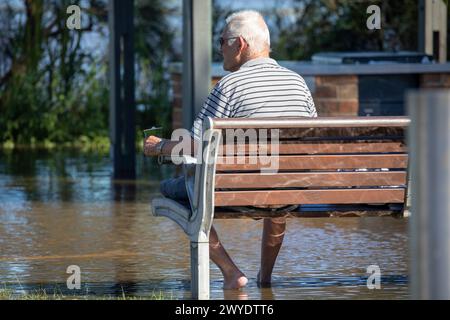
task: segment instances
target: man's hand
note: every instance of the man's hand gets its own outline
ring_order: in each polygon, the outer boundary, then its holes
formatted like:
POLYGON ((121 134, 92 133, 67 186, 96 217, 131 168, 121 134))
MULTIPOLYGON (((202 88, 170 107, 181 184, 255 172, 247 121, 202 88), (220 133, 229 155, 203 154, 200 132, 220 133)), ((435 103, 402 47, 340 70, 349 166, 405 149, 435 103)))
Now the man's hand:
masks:
POLYGON ((159 155, 158 151, 157 151, 156 147, 160 142, 162 139, 158 137, 154 136, 150 136, 145 140, 144 141, 144 155, 147 156, 155 156, 159 155))

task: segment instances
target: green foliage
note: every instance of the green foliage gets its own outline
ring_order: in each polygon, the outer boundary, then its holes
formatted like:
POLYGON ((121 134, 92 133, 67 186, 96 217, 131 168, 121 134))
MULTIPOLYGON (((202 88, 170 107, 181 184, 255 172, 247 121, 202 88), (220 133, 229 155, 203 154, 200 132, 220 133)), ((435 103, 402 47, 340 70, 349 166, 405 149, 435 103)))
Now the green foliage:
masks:
POLYGON ((31 73, 14 75, 5 91, 2 101, 2 116, 0 119, 0 130, 2 137, 2 141, 11 140, 17 143, 22 143, 31 142, 32 138, 40 140, 48 135, 48 130, 54 123, 54 119, 48 116, 47 107, 44 100, 40 94, 37 94, 41 88, 36 73, 31 73), (34 133, 30 136, 30 132, 34 133))
MULTIPOLYGON (((9 146, 25 145, 51 147, 64 143, 70 142, 75 144, 80 137, 87 137, 89 141, 97 137, 107 135, 108 107, 108 92, 106 84, 106 69, 101 57, 96 57, 82 49, 81 43, 85 33, 90 32, 95 21, 102 22, 90 14, 88 24, 81 30, 68 30, 65 25, 67 16, 66 11, 69 1, 48 1, 23 1, 21 11, 17 2, 9 1, 4 5, 11 9, 8 14, 0 16, 0 19, 8 24, 16 24, 14 28, 9 29, 0 42, 4 44, 0 51, 0 55, 5 56, 1 70, 6 70, 0 77, 0 142, 9 146)), ((104 4, 91 0, 89 9, 104 9, 104 4)))
POLYGON ((70 141, 76 142, 77 138, 84 135, 90 139, 107 135, 108 109, 108 91, 106 85, 97 72, 91 70, 84 78, 84 82, 75 84, 65 93, 58 93, 59 74, 55 74, 50 87, 52 91, 50 95, 46 84, 37 72, 31 72, 21 75, 14 75, 13 79, 6 89, 3 97, 2 114, 0 120, 1 142, 11 140, 16 144, 32 144, 48 141, 59 143, 70 141))
MULTIPOLYGON (((5 31, 0 37, 0 144, 9 147, 24 145, 52 147, 62 145, 73 145, 77 146, 96 145, 104 146, 108 138, 109 111, 108 107, 109 95, 107 66, 108 46, 107 0, 89 0, 82 3, 82 30, 69 30, 65 24, 67 18, 66 7, 72 3, 68 0, 57 0, 23 1, 7 0, 0 14, 0 27, 5 31), (99 38, 102 45, 97 48, 92 46, 93 36, 99 38)), ((137 113, 137 131, 152 125, 163 126, 170 130, 170 84, 166 70, 171 54, 172 37, 173 33, 167 21, 167 15, 172 12, 167 2, 154 0, 135 0, 135 25, 136 75, 136 99, 139 106, 137 113)))
POLYGON ((364 0, 360 1, 344 0, 303 0, 294 2, 294 9, 295 21, 290 24, 283 24, 283 17, 279 15, 276 19, 279 30, 279 38, 274 42, 273 51, 273 56, 278 59, 289 60, 307 60, 315 53, 322 51, 363 51, 367 50, 378 51, 417 50, 418 14, 417 0, 382 1, 364 0), (382 30, 370 30, 365 26, 368 16, 366 12, 367 6, 377 4, 381 7, 382 30))
POLYGON ((135 44, 137 69, 136 80, 136 100, 138 105, 136 118, 137 122, 137 137, 142 138, 142 130, 154 126, 163 127, 163 135, 166 136, 170 134, 171 130, 171 117, 170 82, 169 75, 167 71, 173 52, 172 44, 175 32, 169 23, 167 17, 175 12, 175 4, 169 1, 161 1, 139 0, 135 2, 135 44))
MULTIPOLYGON (((378 51, 417 50, 418 40, 418 0, 399 0, 393 1, 371 0, 294 0, 288 1, 276 0, 271 2, 272 7, 261 5, 262 11, 271 30, 272 57, 281 60, 309 60, 313 54, 326 51, 378 51), (367 7, 374 4, 379 5, 381 9, 382 25, 382 30, 369 30, 366 26, 366 21, 369 16, 366 12, 367 7), (286 10, 286 2, 290 10, 286 10)), ((224 26, 224 20, 232 12, 230 4, 226 5, 221 0, 213 0, 214 7, 213 14, 213 32, 215 44, 224 26)), ((214 61, 220 61, 221 57, 215 45, 213 54, 214 61)))

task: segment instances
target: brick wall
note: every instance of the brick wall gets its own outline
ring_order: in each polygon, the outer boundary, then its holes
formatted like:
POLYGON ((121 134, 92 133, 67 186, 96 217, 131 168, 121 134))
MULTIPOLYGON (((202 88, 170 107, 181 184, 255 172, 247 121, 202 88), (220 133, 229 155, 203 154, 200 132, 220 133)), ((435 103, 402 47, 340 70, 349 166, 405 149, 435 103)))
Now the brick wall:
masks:
POLYGON ((358 114, 359 103, 358 96, 358 77, 355 75, 348 75, 341 76, 315 76, 315 87, 313 91, 313 97, 316 107, 319 116, 357 116, 358 114))
POLYGON ((181 74, 176 74, 172 73, 171 76, 172 86, 173 90, 172 111, 172 130, 176 129, 181 128, 183 127, 182 116, 182 78, 181 74))
POLYGON ((450 74, 438 73, 434 74, 424 74, 420 76, 420 87, 423 88, 450 88, 450 74))
MULTIPOLYGON (((171 78, 173 91, 172 110, 172 130, 184 127, 183 126, 182 115, 182 78, 181 74, 172 73, 171 78)), ((212 88, 220 79, 220 77, 213 77, 211 82, 212 88)))

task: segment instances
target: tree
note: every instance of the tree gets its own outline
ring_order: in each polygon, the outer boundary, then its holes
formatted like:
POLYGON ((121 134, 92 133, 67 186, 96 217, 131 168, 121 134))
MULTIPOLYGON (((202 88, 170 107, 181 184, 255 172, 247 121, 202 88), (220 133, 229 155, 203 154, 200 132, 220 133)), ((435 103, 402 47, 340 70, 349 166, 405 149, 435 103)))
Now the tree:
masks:
POLYGON ((232 12, 231 8, 225 5, 219 0, 212 0, 213 7, 212 10, 213 15, 212 20, 213 24, 212 35, 212 39, 213 43, 212 48, 213 49, 212 58, 213 61, 221 61, 222 57, 219 50, 219 39, 223 30, 225 26, 225 20, 232 12))
POLYGON ((363 0, 359 1, 345 0, 298 0, 293 2, 293 13, 295 18, 294 22, 286 25, 283 14, 277 14, 276 23, 279 33, 279 37, 275 42, 273 48, 274 57, 279 59, 302 60, 308 59, 315 53, 322 51, 358 51, 369 50, 380 51, 417 50, 417 37, 418 27, 417 23, 418 7, 416 0, 383 1, 363 0), (366 26, 367 15, 366 10, 368 6, 376 3, 381 8, 382 30, 368 30, 366 26))
MULTIPOLYGON (((0 142, 11 141, 17 144, 26 144, 45 141, 63 142, 100 137, 108 137, 108 33, 107 0, 90 0, 80 1, 82 16, 82 25, 80 30, 70 30, 66 27, 67 7, 72 4, 70 0, 7 0, 0 5, 0 25, 3 31, 0 36, 0 116, 0 142)), ((170 90, 168 77, 164 70, 171 55, 172 32, 166 17, 171 13, 173 2, 158 0, 135 0, 135 39, 136 61, 136 94, 138 103, 143 107, 138 116, 138 123, 142 126, 156 122, 167 124, 170 115, 168 99, 170 90)))
MULTIPOLYGON (((8 26, 0 41, 2 45, 0 52, 2 58, 0 80, 0 141, 11 140, 17 143, 26 143, 49 140, 58 142, 71 140, 90 128, 84 126, 83 118, 88 117, 96 121, 101 116, 102 104, 98 109, 88 105, 92 101, 101 102, 100 96, 105 99, 105 90, 98 90, 95 94, 85 92, 87 87, 99 89, 98 69, 92 66, 93 57, 82 50, 81 44, 86 34, 92 31, 94 26, 105 21, 106 13, 105 3, 97 0, 86 1, 85 22, 80 30, 70 30, 66 28, 66 8, 71 2, 67 0, 23 0, 22 2, 10 1, 4 2, 0 15, 1 27, 8 26)), ((98 120, 92 127, 98 126, 98 120)), ((95 130, 92 134, 98 134, 95 130)))
POLYGON ((138 109, 137 125, 141 129, 149 127, 153 125, 164 127, 164 134, 168 134, 171 128, 170 123, 171 119, 170 96, 170 82, 168 70, 169 64, 172 59, 174 54, 173 41, 175 32, 174 27, 170 24, 169 19, 177 10, 177 3, 173 1, 147 0, 135 0, 135 39, 136 61, 137 66, 136 79, 137 83, 136 90, 138 109))

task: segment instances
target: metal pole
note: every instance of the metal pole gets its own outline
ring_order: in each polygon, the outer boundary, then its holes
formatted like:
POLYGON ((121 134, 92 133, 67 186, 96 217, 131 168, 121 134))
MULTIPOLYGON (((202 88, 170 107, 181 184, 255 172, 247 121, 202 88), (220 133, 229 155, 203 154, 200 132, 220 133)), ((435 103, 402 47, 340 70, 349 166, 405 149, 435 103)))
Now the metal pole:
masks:
POLYGON ((211 47, 212 35, 212 17, 211 0, 185 0, 183 3, 183 58, 182 91, 183 123, 183 128, 190 129, 193 123, 194 118, 199 112, 205 100, 209 93, 211 84, 211 71, 212 51, 211 47))
POLYGON ((412 199, 410 231, 411 272, 411 293, 413 299, 450 299, 450 154, 450 91, 437 91, 423 90, 409 93, 407 99, 411 124, 408 136, 410 149, 412 192, 412 199))
POLYGON ((113 159, 114 169, 114 178, 120 178, 135 179, 135 109, 134 86, 134 57, 133 34, 133 15, 134 1, 109 0, 108 9, 108 13, 110 36, 109 52, 110 84, 110 126, 111 154, 113 159))

